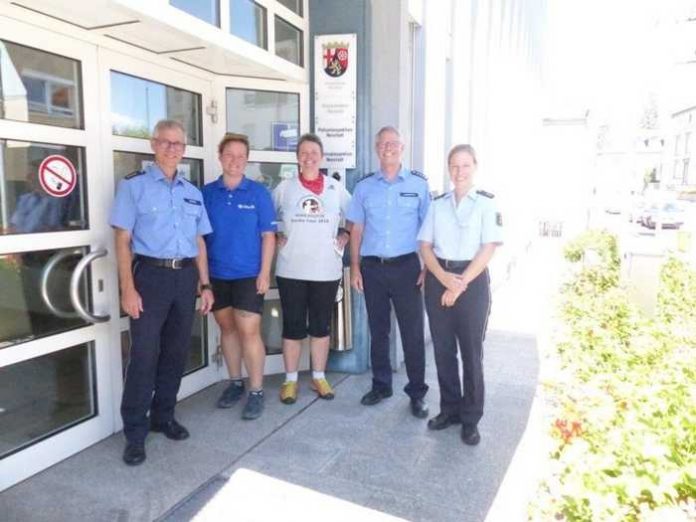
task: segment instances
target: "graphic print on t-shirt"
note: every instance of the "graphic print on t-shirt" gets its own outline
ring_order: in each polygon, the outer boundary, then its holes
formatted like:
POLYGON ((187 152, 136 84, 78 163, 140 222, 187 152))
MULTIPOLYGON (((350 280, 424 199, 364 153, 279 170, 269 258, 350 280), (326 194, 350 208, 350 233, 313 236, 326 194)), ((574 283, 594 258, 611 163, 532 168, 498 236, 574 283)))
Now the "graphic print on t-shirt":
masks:
POLYGON ((323 210, 321 201, 317 197, 313 196, 306 196, 300 200, 300 207, 303 213, 314 216, 323 214, 323 210))

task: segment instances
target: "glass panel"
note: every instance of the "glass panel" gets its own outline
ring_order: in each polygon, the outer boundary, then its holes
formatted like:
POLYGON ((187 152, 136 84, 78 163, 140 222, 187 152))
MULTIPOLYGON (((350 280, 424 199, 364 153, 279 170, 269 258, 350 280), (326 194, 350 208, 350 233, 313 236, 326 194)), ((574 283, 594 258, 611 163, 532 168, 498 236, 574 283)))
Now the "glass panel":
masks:
POLYGON ((276 0, 281 4, 286 7, 300 16, 304 15, 303 14, 302 9, 303 0, 276 0))
POLYGON ((300 66, 303 66, 303 38, 302 31, 279 17, 275 17, 275 49, 276 55, 300 66))
POLYGON ((87 343, 0 368, 0 459, 50 436, 97 415, 97 403, 94 368, 93 345, 87 343))
MULTIPOLYGON (((143 169, 154 162, 154 155, 118 151, 114 151, 114 175, 116 184, 124 177, 134 171, 143 169)), ((180 163, 179 170, 187 180, 191 181, 195 185, 200 188, 203 186, 203 173, 202 160, 184 158, 180 163)))
POLYGON ((295 151, 299 130, 299 94, 280 92, 234 89, 227 89, 227 131, 245 134, 249 137, 251 148, 255 150, 286 151, 295 151))
MULTIPOLYGON (((82 255, 86 253, 86 248, 71 248, 62 250, 50 250, 0 255, 0 349, 5 347, 54 334, 88 324, 75 314, 69 295, 70 278, 82 255)), ((81 292, 82 302, 89 304, 88 276, 82 279, 81 292)))
POLYGON ((283 179, 288 179, 297 176, 298 170, 297 164, 293 163, 264 163, 248 162, 245 174, 249 178, 259 182, 266 186, 269 190, 273 190, 283 179))
MULTIPOLYGON (((188 360, 184 374, 187 375, 191 373, 207 366, 208 357, 207 338, 207 320, 196 312, 193 326, 188 360)), ((130 332, 127 330, 121 332, 122 377, 124 378, 130 350, 130 332)))
POLYGON ((282 353, 282 314, 280 301, 277 297, 276 299, 267 298, 264 302, 264 309, 262 319, 262 336, 266 349, 266 353, 269 355, 282 353))
POLYGON ((0 39, 0 118, 72 128, 83 128, 82 112, 80 63, 75 60, 5 41, 0 39))
POLYGON ((251 0, 230 0, 230 32, 235 35, 253 44, 266 49, 267 47, 267 22, 266 9, 255 2, 251 0))
POLYGON ((84 149, 77 147, 34 143, 10 140, 0 140, 0 234, 16 234, 71 230, 83 230, 88 228, 88 218, 84 170, 84 149), (45 163, 43 171, 44 175, 39 176, 40 165, 48 156, 61 156, 45 163), (65 160, 73 166, 76 175, 71 173, 65 160), (66 189, 71 183, 74 188, 66 189))
POLYGON ((161 119, 173 119, 181 122, 186 130, 189 145, 202 146, 201 121, 201 96, 195 93, 179 89, 118 72, 111 71, 111 98, 112 134, 140 138, 149 138, 154 125, 161 119))
POLYGON ((219 27, 218 0, 170 0, 170 4, 175 7, 204 21, 219 27))

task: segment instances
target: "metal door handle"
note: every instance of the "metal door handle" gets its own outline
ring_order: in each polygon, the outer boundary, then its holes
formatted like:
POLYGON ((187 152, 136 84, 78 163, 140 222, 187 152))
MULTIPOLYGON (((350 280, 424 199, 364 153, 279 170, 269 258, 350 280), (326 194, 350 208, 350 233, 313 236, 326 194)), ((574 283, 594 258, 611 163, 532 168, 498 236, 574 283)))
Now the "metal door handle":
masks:
POLYGON ((55 306, 51 300, 48 289, 48 284, 51 273, 58 263, 69 257, 81 255, 83 251, 81 248, 74 248, 61 250, 54 254, 45 265, 41 273, 40 286, 40 293, 45 305, 55 316, 68 319, 80 317, 75 311, 68 311, 62 310, 55 306))
POLYGON ((71 278, 70 285, 70 297, 74 308, 78 315, 83 319, 91 323, 100 323, 110 321, 110 314, 99 315, 90 313, 83 305, 80 299, 79 285, 84 271, 88 265, 98 258, 105 257, 108 253, 106 249, 100 249, 85 255, 76 266, 71 278))

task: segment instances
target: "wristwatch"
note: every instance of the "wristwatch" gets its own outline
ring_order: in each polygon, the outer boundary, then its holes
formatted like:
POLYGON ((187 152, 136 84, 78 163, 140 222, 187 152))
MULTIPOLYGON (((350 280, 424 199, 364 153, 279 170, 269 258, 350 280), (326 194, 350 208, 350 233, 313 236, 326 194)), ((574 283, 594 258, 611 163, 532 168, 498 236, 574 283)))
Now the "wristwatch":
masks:
POLYGON ((212 291, 212 285, 208 283, 200 285, 200 289, 201 291, 208 290, 212 291))

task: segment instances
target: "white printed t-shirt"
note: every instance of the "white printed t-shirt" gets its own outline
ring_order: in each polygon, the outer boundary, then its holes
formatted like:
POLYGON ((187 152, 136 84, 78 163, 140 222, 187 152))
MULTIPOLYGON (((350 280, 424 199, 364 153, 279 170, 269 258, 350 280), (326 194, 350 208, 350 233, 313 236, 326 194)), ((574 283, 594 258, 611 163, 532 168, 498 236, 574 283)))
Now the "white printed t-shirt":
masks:
POLYGON ((297 177, 283 180, 273 192, 273 199, 277 215, 278 231, 287 236, 287 243, 279 249, 276 264, 276 275, 287 278, 311 281, 334 281, 342 278, 342 255, 337 249, 335 240, 340 225, 345 216, 351 197, 341 182, 326 176, 322 193, 318 196, 304 187, 297 177))

